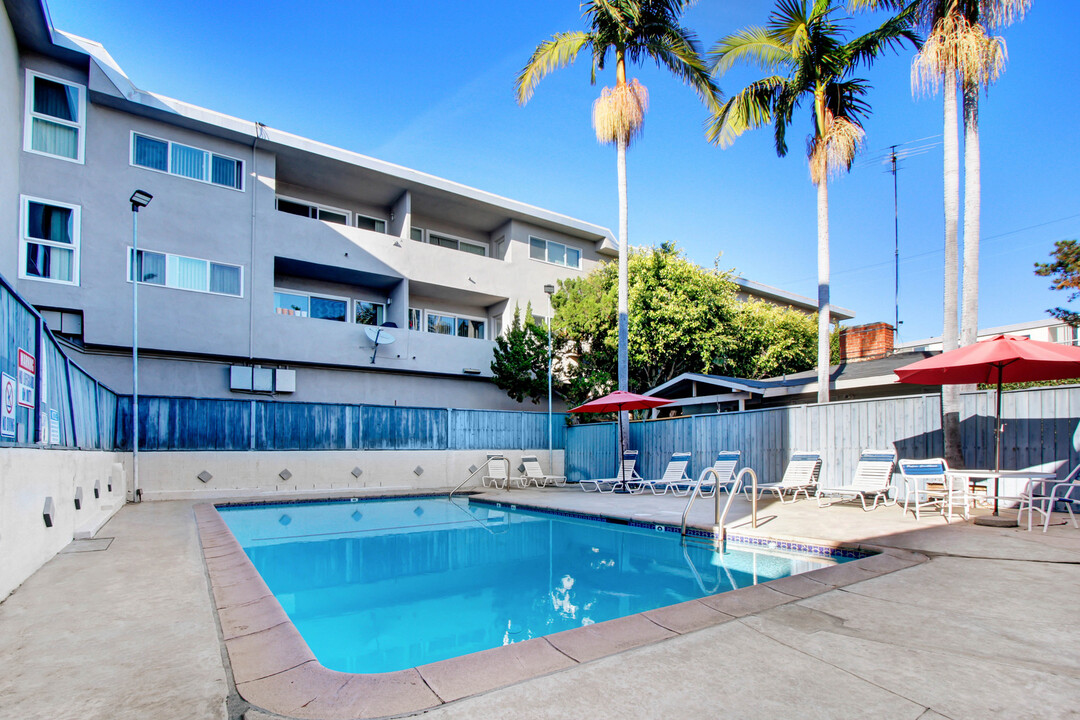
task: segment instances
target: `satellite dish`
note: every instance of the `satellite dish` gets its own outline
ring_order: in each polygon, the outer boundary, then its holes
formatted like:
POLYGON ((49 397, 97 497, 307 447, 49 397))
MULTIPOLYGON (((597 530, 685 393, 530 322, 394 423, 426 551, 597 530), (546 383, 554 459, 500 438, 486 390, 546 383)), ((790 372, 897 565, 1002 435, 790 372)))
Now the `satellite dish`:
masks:
POLYGON ((374 365, 379 345, 387 345, 393 343, 396 339, 382 327, 365 327, 365 333, 373 344, 373 351, 370 362, 374 365))
POLYGON ((382 345, 387 345, 395 342, 395 337, 381 327, 377 328, 373 327, 365 327, 365 333, 375 346, 382 345))

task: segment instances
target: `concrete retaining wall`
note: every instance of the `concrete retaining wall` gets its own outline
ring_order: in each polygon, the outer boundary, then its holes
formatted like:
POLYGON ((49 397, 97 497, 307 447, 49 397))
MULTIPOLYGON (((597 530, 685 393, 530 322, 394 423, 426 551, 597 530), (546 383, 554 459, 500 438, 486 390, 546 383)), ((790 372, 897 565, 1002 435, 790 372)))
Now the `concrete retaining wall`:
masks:
MULTIPOLYGON (((456 486, 469 475, 471 466, 482 466, 489 453, 506 455, 510 459, 512 476, 517 476, 522 455, 536 454, 545 471, 551 473, 547 449, 530 451, 475 450, 455 451, 359 451, 175 452, 146 452, 139 455, 139 481, 144 501, 194 498, 259 497, 272 493, 299 493, 332 490, 359 490, 372 492, 411 489, 447 490, 456 486), (204 483, 198 476, 204 471, 213 477, 204 483), (352 473, 357 468, 362 471, 357 478, 352 473)), ((557 449, 554 453, 554 474, 563 474, 564 452, 557 449)), ((467 486, 480 485, 479 476, 467 486)))
POLYGON ((125 464, 130 462, 130 454, 109 452, 50 450, 27 448, 0 448, 0 599, 5 598, 27 578, 79 535, 90 537, 124 504, 127 479, 125 464), (42 514, 51 498, 51 527, 47 527, 42 514), (74 499, 80 497, 80 509, 76 509, 74 499))

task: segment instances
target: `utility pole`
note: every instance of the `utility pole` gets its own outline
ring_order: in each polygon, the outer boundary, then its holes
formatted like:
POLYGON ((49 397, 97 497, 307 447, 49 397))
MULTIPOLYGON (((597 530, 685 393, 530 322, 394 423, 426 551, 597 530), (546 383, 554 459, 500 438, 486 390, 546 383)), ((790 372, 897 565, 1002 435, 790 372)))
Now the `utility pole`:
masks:
POLYGON ((899 289, 899 253, 898 230, 898 188, 897 145, 891 145, 890 152, 891 173, 894 179, 894 309, 895 313, 894 320, 894 333, 899 334, 899 311, 898 307, 899 289))

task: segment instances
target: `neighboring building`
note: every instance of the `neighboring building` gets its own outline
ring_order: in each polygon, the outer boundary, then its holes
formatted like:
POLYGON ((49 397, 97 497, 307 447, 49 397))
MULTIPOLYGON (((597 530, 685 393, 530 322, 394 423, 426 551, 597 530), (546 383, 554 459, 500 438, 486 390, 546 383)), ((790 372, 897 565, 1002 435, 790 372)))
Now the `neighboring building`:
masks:
MULTIPOLYGON (((810 298, 741 277, 733 277, 732 281, 737 285, 736 297, 741 300, 754 299, 762 300, 778 306, 792 308, 808 314, 815 314, 817 310, 817 301, 810 298)), ((836 323, 855 318, 855 311, 831 304, 830 309, 830 316, 831 322, 836 323)))
MULTIPOLYGON (((981 341, 1004 334, 1021 336, 1041 341, 1070 345, 1080 345, 1077 329, 1055 318, 1050 318, 1034 321, 984 329, 979 331, 977 339, 981 341)), ((896 351, 942 350, 942 340, 940 336, 909 342, 903 342, 896 345, 896 351)))
MULTIPOLYGON (((518 306, 546 313, 545 285, 581 275, 618 254, 613 233, 596 225, 138 89, 99 44, 52 29, 42 0, 2 0, 0 32, 0 226, 9 229, 0 248, 0 272, 41 311, 52 330, 70 343, 75 357, 92 375, 122 393, 131 392, 133 279, 138 279, 140 393, 238 399, 262 393, 302 401, 496 408, 520 407, 489 381, 494 342, 518 306), (155 196, 138 215, 138 257, 133 257, 131 195, 138 188, 155 196), (394 342, 375 351, 368 331, 383 325, 394 342)), ((738 278, 740 292, 812 313, 812 300, 738 278)), ((853 313, 834 307, 838 320, 853 313)))

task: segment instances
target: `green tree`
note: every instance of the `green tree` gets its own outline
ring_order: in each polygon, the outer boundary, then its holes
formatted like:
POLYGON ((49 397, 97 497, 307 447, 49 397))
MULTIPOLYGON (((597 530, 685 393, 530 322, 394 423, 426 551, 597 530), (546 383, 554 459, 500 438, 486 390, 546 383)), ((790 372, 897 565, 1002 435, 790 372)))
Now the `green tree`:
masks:
MULTIPOLYGON (((685 258, 672 243, 634 251, 630 254, 629 361, 630 390, 642 392, 686 372, 733 375, 752 378, 804 370, 813 366, 815 319, 802 313, 754 301, 743 302, 736 299, 736 288, 728 272, 700 267, 685 258)), ((604 264, 583 277, 564 282, 552 299, 556 309, 555 330, 560 343, 560 373, 566 381, 565 394, 569 401, 576 404, 614 388, 617 364, 616 271, 604 264)))
POLYGON ((751 64, 768 74, 727 100, 712 116, 707 131, 708 140, 726 147, 745 131, 772 124, 774 128, 776 153, 783 158, 787 152, 786 131, 801 103, 809 100, 813 130, 807 142, 811 179, 817 188, 818 264, 818 350, 819 402, 828 402, 829 344, 830 328, 828 190, 828 177, 848 170, 863 137, 862 119, 870 113, 864 98, 869 88, 865 80, 851 77, 858 66, 871 64, 881 53, 906 41, 918 46, 919 40, 911 28, 913 18, 910 10, 899 13, 872 31, 845 43, 847 28, 833 18, 839 9, 832 0, 778 0, 766 27, 750 27, 719 40, 710 52, 713 74, 720 77, 737 64, 751 64))
POLYGON ((533 320, 531 304, 526 309, 524 323, 521 318, 520 307, 515 307, 513 320, 508 332, 497 338, 491 367, 495 384, 517 402, 522 402, 527 398, 535 404, 547 398, 548 348, 547 329, 533 320))
MULTIPOLYGON (((1052 279, 1051 289, 1071 291, 1066 299, 1068 303, 1080 297, 1080 243, 1075 239, 1057 241, 1051 255, 1053 262, 1047 263, 1035 263, 1035 274, 1052 279)), ((1059 307, 1046 311, 1053 316, 1075 327, 1080 325, 1080 313, 1066 308, 1059 307)))
MULTIPOLYGON (((537 47, 516 80, 517 100, 522 105, 528 102, 540 80, 554 70, 572 63, 583 49, 592 53, 591 79, 594 84, 597 72, 605 69, 610 54, 614 57, 616 77, 615 88, 604 88, 593 109, 593 123, 599 142, 616 144, 619 200, 618 325, 618 389, 628 389, 628 261, 626 151, 632 139, 641 132, 648 98, 646 88, 635 79, 627 80, 626 65, 651 60, 694 89, 711 108, 716 106, 718 92, 701 59, 696 36, 680 24, 680 16, 693 0, 584 0, 581 5, 589 30, 557 33, 537 47)), ((626 416, 620 418, 626 436, 626 416)))

